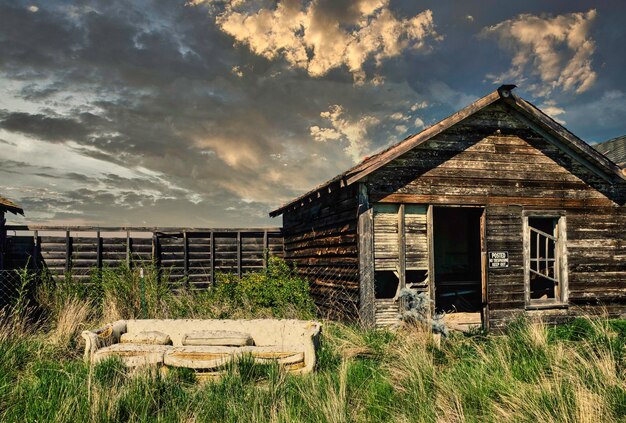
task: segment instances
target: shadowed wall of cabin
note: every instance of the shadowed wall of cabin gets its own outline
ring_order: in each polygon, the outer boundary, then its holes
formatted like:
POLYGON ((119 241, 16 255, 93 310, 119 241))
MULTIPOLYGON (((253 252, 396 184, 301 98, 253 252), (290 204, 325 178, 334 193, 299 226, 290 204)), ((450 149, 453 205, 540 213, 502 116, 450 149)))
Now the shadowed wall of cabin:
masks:
POLYGON ((295 263, 300 273, 306 276, 311 284, 311 293, 322 316, 345 320, 356 319, 358 315, 359 299, 358 240, 357 231, 358 215, 358 198, 356 185, 342 188, 337 185, 333 185, 330 192, 326 191, 313 201, 304 200, 304 204, 294 208, 285 210, 283 214, 283 229, 285 258, 295 263))

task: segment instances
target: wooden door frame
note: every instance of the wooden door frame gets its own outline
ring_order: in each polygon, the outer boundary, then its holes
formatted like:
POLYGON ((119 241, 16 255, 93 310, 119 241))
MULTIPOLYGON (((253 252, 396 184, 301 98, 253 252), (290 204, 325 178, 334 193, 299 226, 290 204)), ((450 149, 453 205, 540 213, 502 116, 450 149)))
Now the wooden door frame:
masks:
POLYGON ((487 221, 487 207, 484 205, 469 205, 429 204, 427 211, 427 233, 428 243, 429 263, 428 267, 430 287, 430 294, 432 301, 432 307, 431 314, 434 315, 436 306, 435 301, 435 281, 436 277, 435 270, 434 231, 434 208, 481 208, 482 212, 479 219, 481 267, 481 322, 484 329, 488 329, 489 324, 488 295, 487 242, 487 235, 486 231, 487 221))
POLYGON ((487 210, 486 206, 482 208, 482 212, 480 218, 480 225, 481 271, 481 288, 482 296, 481 320, 483 329, 488 330, 489 328, 489 313, 488 290, 488 279, 487 256, 487 234, 486 230, 487 224, 487 210))

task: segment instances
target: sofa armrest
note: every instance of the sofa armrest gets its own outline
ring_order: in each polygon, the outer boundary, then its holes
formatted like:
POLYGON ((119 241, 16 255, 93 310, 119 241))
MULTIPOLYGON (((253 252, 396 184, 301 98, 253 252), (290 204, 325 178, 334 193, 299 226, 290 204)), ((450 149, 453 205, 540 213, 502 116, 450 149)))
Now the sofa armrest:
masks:
POLYGON ((308 321, 306 324, 305 333, 303 336, 303 342, 305 357, 305 366, 296 373, 302 374, 309 373, 313 371, 316 365, 317 357, 316 353, 319 349, 319 342, 321 330, 321 323, 314 321, 308 321))
POLYGON ((91 331, 86 330, 80 334, 85 341, 84 361, 90 361, 94 353, 100 348, 114 344, 119 343, 121 335, 126 332, 127 329, 125 320, 120 320, 91 331))

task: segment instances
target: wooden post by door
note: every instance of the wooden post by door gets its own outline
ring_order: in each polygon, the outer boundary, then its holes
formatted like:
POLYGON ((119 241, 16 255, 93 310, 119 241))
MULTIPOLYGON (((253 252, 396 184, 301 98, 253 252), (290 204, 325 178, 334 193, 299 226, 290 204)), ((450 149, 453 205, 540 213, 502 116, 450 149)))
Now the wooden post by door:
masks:
POLYGON ((428 275, 429 291, 431 302, 431 315, 434 315, 435 311, 435 259, 434 244, 433 221, 433 204, 428 205, 427 214, 427 233, 428 255, 428 275))
POLYGON ((484 329, 489 330, 489 315, 488 292, 488 280, 487 257, 487 247, 486 218, 487 212, 486 206, 482 211, 480 219, 480 232, 481 254, 481 277, 482 299, 481 320, 484 329))

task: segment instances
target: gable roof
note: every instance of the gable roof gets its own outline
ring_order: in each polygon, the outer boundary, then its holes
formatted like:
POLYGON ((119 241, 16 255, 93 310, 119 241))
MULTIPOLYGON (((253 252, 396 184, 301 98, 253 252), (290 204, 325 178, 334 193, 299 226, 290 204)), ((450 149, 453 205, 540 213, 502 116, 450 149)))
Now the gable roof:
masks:
POLYGON ((13 213, 16 214, 24 214, 23 209, 19 206, 13 202, 1 196, 0 197, 0 212, 8 211, 13 213))
POLYGON ((498 89, 483 97, 450 116, 414 135, 408 137, 402 141, 364 160, 358 164, 292 201, 271 212, 270 216, 275 217, 281 214, 290 207, 302 202, 308 198, 312 198, 320 195, 321 191, 336 183, 340 186, 348 186, 364 178, 383 166, 470 116, 499 100, 503 99, 507 109, 531 128, 561 149, 573 156, 593 172, 609 182, 613 182, 617 178, 623 181, 626 177, 621 168, 601 153, 576 136, 532 104, 512 93, 516 85, 502 85, 498 89))
POLYGON ((626 134, 592 146, 597 150, 602 153, 620 166, 626 167, 626 134))

